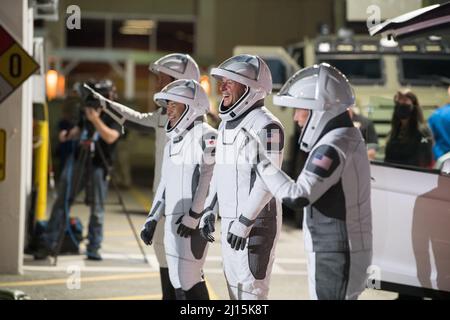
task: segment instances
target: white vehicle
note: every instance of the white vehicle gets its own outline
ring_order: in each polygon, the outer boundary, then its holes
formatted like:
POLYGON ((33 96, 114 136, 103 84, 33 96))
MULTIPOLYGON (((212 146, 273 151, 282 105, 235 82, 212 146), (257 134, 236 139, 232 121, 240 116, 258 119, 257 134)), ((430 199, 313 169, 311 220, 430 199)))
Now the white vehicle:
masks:
POLYGON ((440 172, 436 170, 427 170, 378 162, 371 162, 372 188, 373 232, 373 255, 374 277, 381 280, 381 289, 414 295, 427 296, 450 297, 450 172, 440 172))

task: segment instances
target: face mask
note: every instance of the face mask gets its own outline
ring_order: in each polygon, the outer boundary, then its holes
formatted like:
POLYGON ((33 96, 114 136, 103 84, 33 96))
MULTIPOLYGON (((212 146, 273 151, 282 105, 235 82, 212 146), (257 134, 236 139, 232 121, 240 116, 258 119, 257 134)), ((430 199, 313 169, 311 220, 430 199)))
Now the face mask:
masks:
POLYGON ((400 119, 406 119, 410 117, 412 112, 412 106, 408 104, 396 104, 395 111, 395 115, 400 119))

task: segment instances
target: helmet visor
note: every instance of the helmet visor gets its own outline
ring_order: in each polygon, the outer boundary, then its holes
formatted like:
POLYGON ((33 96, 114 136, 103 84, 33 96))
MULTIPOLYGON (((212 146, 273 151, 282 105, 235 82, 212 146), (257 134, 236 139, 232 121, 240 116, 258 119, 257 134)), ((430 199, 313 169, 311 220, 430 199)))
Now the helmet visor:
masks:
POLYGON ((155 63, 150 66, 150 70, 158 72, 161 71, 165 72, 160 67, 166 68, 179 74, 184 74, 187 66, 187 59, 185 55, 179 54, 171 54, 166 56, 165 56, 156 61, 155 63))
POLYGON ((238 55, 240 56, 235 56, 223 62, 218 68, 228 71, 252 80, 257 80, 259 72, 260 64, 258 60, 255 56, 249 55, 238 55))

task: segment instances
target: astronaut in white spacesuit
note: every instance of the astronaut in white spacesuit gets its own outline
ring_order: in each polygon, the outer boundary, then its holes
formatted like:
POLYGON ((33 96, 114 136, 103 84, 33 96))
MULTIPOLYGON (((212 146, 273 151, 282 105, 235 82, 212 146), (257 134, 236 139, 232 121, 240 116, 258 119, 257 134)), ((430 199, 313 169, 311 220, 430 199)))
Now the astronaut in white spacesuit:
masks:
MULTIPOLYGON (((310 295, 312 299, 356 299, 365 288, 367 277, 367 268, 371 265, 372 251, 372 231, 370 189, 370 167, 364 140, 359 130, 354 127, 347 111, 354 103, 354 93, 347 79, 339 70, 325 63, 300 70, 290 78, 274 98, 274 104, 296 109, 294 119, 303 128, 299 142, 301 150, 309 153, 305 166, 295 182, 278 168, 278 165, 265 156, 263 152, 252 153, 258 174, 275 197, 287 205, 296 208, 304 207, 304 238, 308 261, 308 274, 310 295)), ((259 137, 250 134, 256 142, 259 137)))
POLYGON ((164 238, 166 257, 168 263, 170 280, 176 291, 177 299, 192 299, 197 300, 209 298, 207 289, 203 277, 202 269, 206 255, 208 243, 200 234, 198 227, 214 168, 214 155, 217 135, 217 131, 204 121, 204 115, 209 111, 209 101, 205 92, 199 83, 193 80, 176 80, 154 96, 155 102, 167 109, 168 119, 165 129, 169 140, 166 144, 164 150, 161 178, 149 215, 141 232, 141 237, 147 245, 151 244, 155 228, 160 218, 166 215, 164 238))
MULTIPOLYGON (((158 108, 155 112, 145 113, 141 113, 118 103, 104 99, 104 111, 120 124, 128 128, 132 128, 143 131, 155 130, 155 162, 153 188, 153 193, 155 193, 159 184, 164 145, 167 141, 166 132, 164 127, 167 122, 167 117, 165 108, 158 108)), ((197 63, 187 54, 174 53, 166 55, 150 65, 149 69, 158 76, 157 91, 159 91, 168 84, 177 79, 190 79, 199 81, 200 77, 200 72, 197 63)), ((158 223, 153 240, 154 248, 160 268, 161 281, 163 296, 163 300, 170 300, 176 298, 174 289, 170 283, 163 240, 164 236, 164 217, 161 217, 160 223, 158 223)))
POLYGON ((251 131, 265 143, 265 153, 277 166, 281 166, 284 141, 284 132, 281 123, 264 106, 264 99, 272 90, 272 80, 269 68, 261 58, 251 55, 240 55, 230 58, 211 70, 211 75, 221 81, 222 100, 219 107, 219 115, 222 120, 218 130, 218 137, 216 149, 216 163, 210 189, 200 227, 203 236, 211 241, 214 229, 215 215, 218 209, 221 219, 222 254, 225 275, 231 299, 267 299, 275 249, 281 227, 281 205, 268 191, 263 189, 264 183, 257 177, 251 163, 247 162, 245 156, 248 140, 243 130, 251 131))

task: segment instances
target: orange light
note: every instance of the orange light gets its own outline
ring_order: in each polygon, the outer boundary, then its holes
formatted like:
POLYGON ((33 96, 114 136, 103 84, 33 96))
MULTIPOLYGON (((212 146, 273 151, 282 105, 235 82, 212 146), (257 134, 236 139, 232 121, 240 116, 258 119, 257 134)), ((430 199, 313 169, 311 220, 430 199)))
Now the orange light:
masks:
POLYGON ((57 95, 58 75, 57 71, 53 70, 48 70, 46 76, 46 89, 47 97, 49 100, 53 100, 57 95))
POLYGON ((47 71, 46 78, 46 89, 47 97, 49 100, 53 100, 57 97, 63 97, 65 94, 65 78, 64 76, 59 74, 56 70, 51 70, 47 71))
POLYGON ((64 97, 65 95, 65 79, 64 75, 58 75, 57 86, 57 97, 64 97))
POLYGON ((202 75, 200 78, 200 83, 203 88, 208 96, 210 95, 211 91, 211 84, 208 76, 206 75, 202 75))

